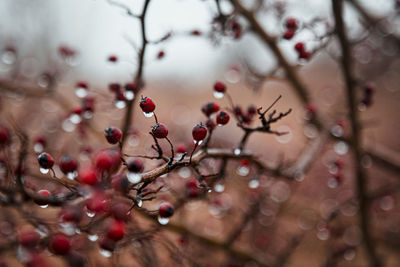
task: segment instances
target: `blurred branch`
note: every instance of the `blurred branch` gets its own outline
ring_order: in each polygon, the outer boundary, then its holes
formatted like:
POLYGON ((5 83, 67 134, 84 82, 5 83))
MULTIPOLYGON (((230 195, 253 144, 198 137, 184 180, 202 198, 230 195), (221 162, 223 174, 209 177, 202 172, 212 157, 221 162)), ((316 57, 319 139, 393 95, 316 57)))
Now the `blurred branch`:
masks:
POLYGON ((145 21, 148 8, 150 0, 146 0, 144 4, 142 12, 140 16, 138 17, 140 21, 141 28, 142 46, 139 52, 139 59, 137 72, 134 81, 137 87, 136 97, 133 100, 127 101, 126 113, 123 121, 122 132, 121 148, 122 148, 126 140, 131 124, 133 113, 133 109, 139 94, 144 85, 143 76, 144 62, 144 58, 146 49, 148 42, 146 35, 146 30, 145 21))
POLYGON ((356 185, 357 195, 360 206, 360 223, 364 241, 370 261, 370 266, 376 267, 381 266, 381 263, 376 252, 371 235, 371 231, 369 223, 368 207, 369 205, 367 195, 367 187, 365 171, 362 165, 362 150, 360 144, 361 131, 357 109, 357 102, 355 88, 356 84, 352 76, 352 63, 349 44, 348 43, 345 30, 345 26, 342 15, 343 11, 343 0, 332 0, 333 12, 335 19, 336 26, 335 26, 337 35, 339 39, 340 45, 342 51, 341 64, 345 82, 349 112, 348 116, 351 123, 352 136, 351 137, 351 144, 354 155, 355 167, 356 185))

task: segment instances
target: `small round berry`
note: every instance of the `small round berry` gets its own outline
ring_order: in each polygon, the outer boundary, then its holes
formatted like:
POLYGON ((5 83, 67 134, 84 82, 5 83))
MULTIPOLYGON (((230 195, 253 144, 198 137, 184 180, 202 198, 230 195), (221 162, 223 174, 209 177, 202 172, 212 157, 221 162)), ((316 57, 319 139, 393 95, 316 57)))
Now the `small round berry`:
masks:
POLYGON ((111 252, 114 251, 116 244, 117 243, 113 240, 107 237, 103 237, 100 241, 99 246, 100 244, 100 248, 111 252))
POLYGON ((124 84, 126 85, 124 86, 126 91, 130 91, 135 92, 137 91, 137 86, 135 82, 131 82, 131 83, 124 84))
POLYGON ((155 104, 151 98, 146 97, 142 97, 140 101, 140 106, 143 112, 148 113, 150 113, 154 111, 155 109, 155 104))
POLYGON ((52 168, 54 164, 54 160, 52 156, 49 154, 45 152, 43 152, 38 156, 38 160, 40 167, 44 169, 48 169, 52 168))
POLYGON ((134 173, 141 173, 144 169, 144 165, 142 160, 138 159, 133 159, 129 161, 128 160, 127 167, 128 171, 134 173))
POLYGON ((114 149, 105 149, 107 150, 102 150, 95 154, 95 168, 101 172, 104 171, 111 172, 118 168, 119 165, 121 161, 121 155, 119 151, 114 149))
POLYGON ((171 217, 174 213, 174 207, 171 203, 167 202, 165 202, 161 204, 159 208, 159 213, 160 217, 165 218, 171 217))
POLYGON ((228 123, 230 118, 229 114, 228 113, 224 111, 220 111, 217 115, 216 120, 219 125, 224 125, 228 123))
POLYGON ((309 59, 311 55, 310 52, 306 51, 301 51, 299 55, 299 58, 304 59, 309 59))
POLYGON ((64 155, 61 159, 59 164, 61 171, 65 174, 72 173, 76 171, 78 167, 78 165, 77 161, 70 156, 68 155, 64 155))
POLYGON ((295 33, 295 31, 291 29, 288 29, 284 32, 283 37, 284 39, 288 40, 292 39, 295 33))
POLYGON ((109 90, 114 93, 116 93, 120 92, 121 88, 121 85, 118 83, 110 83, 109 86, 109 90))
POLYGON ((27 248, 33 248, 38 244, 40 239, 40 235, 35 231, 32 229, 23 229, 18 235, 18 240, 21 245, 27 248))
POLYGON ((56 254, 60 255, 64 255, 68 254, 71 248, 70 239, 69 241, 68 237, 63 234, 57 234, 53 236, 50 242, 50 247, 52 251, 56 254))
POLYGON ((79 88, 81 88, 88 89, 88 85, 87 82, 83 81, 80 81, 76 83, 76 87, 79 88))
POLYGON ((300 42, 296 43, 294 47, 297 52, 300 53, 303 51, 305 51, 305 47, 304 43, 300 42))
POLYGON ((110 211, 111 211, 112 216, 117 220, 124 221, 128 221, 130 217, 130 214, 131 206, 125 203, 117 203, 112 206, 110 211))
POLYGON ((212 114, 219 111, 220 107, 217 103, 211 102, 204 104, 201 109, 202 112, 208 117, 212 114))
POLYGON ((165 52, 162 50, 158 52, 157 57, 158 59, 162 59, 165 55, 165 52))
POLYGON ((168 134, 168 130, 166 126, 165 125, 161 123, 157 123, 152 129, 152 133, 156 138, 161 139, 166 138, 168 134))
POLYGON ((125 227, 123 222, 118 220, 114 220, 108 227, 107 232, 107 237, 115 241, 119 241, 120 240, 124 237, 125 233, 125 227))
POLYGON ((176 148, 177 153, 181 153, 182 154, 186 152, 187 152, 187 146, 184 144, 179 144, 176 148))
POLYGON ((86 208, 90 211, 98 213, 107 211, 109 208, 109 200, 104 192, 100 191, 96 191, 86 202, 86 208))
POLYGON ((83 214, 81 206, 71 205, 66 205, 68 206, 63 206, 63 207, 60 212, 59 216, 62 221, 65 222, 79 223, 82 220, 83 214))
POLYGON ((214 85, 214 89, 216 92, 225 93, 226 89, 226 87, 225 83, 221 82, 222 81, 217 81, 214 85))
POLYGON ((206 125, 207 129, 211 129, 210 130, 216 127, 216 124, 213 119, 209 118, 208 120, 207 118, 206 125))
POLYGON ((195 141, 199 141, 204 140, 207 134, 207 128, 201 123, 195 125, 192 130, 192 136, 195 141))
POLYGON ((198 30, 196 29, 191 31, 191 35, 198 36, 202 35, 200 34, 202 33, 198 30))
POLYGON ((117 62, 118 58, 116 57, 118 56, 112 55, 108 57, 108 61, 113 62, 117 62))
POLYGON ((287 18, 285 24, 286 28, 294 30, 296 30, 298 26, 297 24, 297 20, 294 18, 287 18))
POLYGON ((9 129, 2 125, 0 125, 0 146, 2 146, 9 143, 10 141, 10 134, 9 129))
POLYGON ((257 109, 254 105, 250 105, 249 107, 248 105, 248 111, 247 109, 248 114, 253 115, 257 113, 257 109))
POLYGON ((235 106, 233 109, 233 111, 235 115, 236 116, 240 117, 243 113, 241 107, 239 106, 235 106))
POLYGON ((112 144, 116 144, 121 141, 122 136, 122 132, 119 128, 110 126, 111 127, 106 128, 104 133, 106 138, 108 142, 108 143, 112 144))
POLYGON ((78 178, 79 182, 80 182, 87 185, 94 185, 98 183, 99 182, 96 171, 91 167, 88 167, 84 168, 79 171, 78 178))
POLYGON ((117 174, 113 176, 112 175, 111 184, 112 188, 117 191, 122 193, 126 193, 130 190, 129 187, 129 180, 128 180, 126 175, 121 174, 117 174))
POLYGON ((37 204, 41 206, 43 205, 47 205, 49 203, 49 199, 51 195, 50 191, 44 189, 37 191, 38 197, 39 198, 35 198, 34 201, 37 204))

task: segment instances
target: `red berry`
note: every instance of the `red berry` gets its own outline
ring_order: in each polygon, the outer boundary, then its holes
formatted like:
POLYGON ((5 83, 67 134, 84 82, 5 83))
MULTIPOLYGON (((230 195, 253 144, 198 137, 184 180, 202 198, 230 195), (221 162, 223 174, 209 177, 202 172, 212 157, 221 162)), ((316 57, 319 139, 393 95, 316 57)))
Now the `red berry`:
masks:
POLYGON ((105 131, 105 136, 108 142, 108 143, 113 144, 117 144, 115 143, 121 142, 120 141, 122 137, 122 131, 118 128, 110 126, 111 127, 106 128, 105 131))
POLYGON ((104 171, 111 172, 115 170, 119 165, 121 161, 121 156, 119 151, 114 149, 105 149, 107 150, 102 150, 98 152, 95 156, 95 163, 96 169, 100 171, 100 172, 104 171))
POLYGON ((100 248, 102 248, 103 249, 111 252, 114 251, 116 245, 115 241, 107 237, 103 237, 100 241, 100 248))
POLYGON ((153 135, 157 138, 160 139, 166 138, 168 134, 168 130, 166 126, 165 125, 161 123, 157 123, 154 127, 153 125, 152 131, 153 135))
POLYGON ((35 247, 38 243, 40 239, 40 235, 35 231, 32 229, 25 229, 21 231, 18 236, 18 240, 21 245, 27 248, 31 248, 35 247))
POLYGON ((80 81, 76 83, 76 87, 79 88, 83 88, 88 89, 88 84, 87 83, 83 81, 80 81))
POLYGON ((206 125, 207 129, 211 129, 215 128, 216 124, 210 117, 208 120, 207 118, 206 125))
POLYGON ((94 106, 95 98, 91 96, 86 96, 82 101, 82 105, 83 111, 94 112, 94 106))
POLYGON ((118 220, 114 220, 108 227, 107 232, 107 237, 115 241, 119 241, 120 240, 124 237, 125 233, 125 227, 123 222, 118 220))
POLYGON ((142 160, 138 159, 135 159, 128 161, 127 166, 128 171, 134 173, 141 173, 144 169, 144 165, 142 160))
POLYGON ((307 115, 312 116, 315 114, 317 109, 315 105, 311 103, 307 105, 306 108, 307 115))
POLYGON ((119 83, 110 83, 109 86, 109 90, 114 93, 116 93, 120 92, 121 86, 119 83))
POLYGON ((96 212, 96 213, 101 212, 107 211, 109 208, 109 201, 106 195, 106 194, 101 191, 96 191, 86 202, 86 206, 89 211, 96 212))
POLYGON ((112 55, 108 57, 108 61, 113 62, 117 62, 118 58, 116 57, 118 56, 112 55))
POLYGON ((54 164, 54 160, 52 156, 49 154, 45 152, 43 152, 38 156, 38 160, 40 167, 44 169, 48 169, 52 168, 54 164))
POLYGON ((129 220, 131 206, 125 203, 115 203, 111 208, 111 213, 115 219, 122 221, 126 221, 129 220))
POLYGON ((289 29, 296 30, 298 25, 297 26, 297 22, 295 18, 287 18, 286 21, 285 26, 289 29))
POLYGON ((158 59, 162 59, 165 55, 165 52, 162 50, 158 52, 157 57, 158 59))
POLYGON ((195 125, 192 130, 192 136, 195 141, 199 141, 204 140, 207 134, 207 128, 201 123, 195 125))
POLYGON ((71 248, 70 240, 63 234, 57 234, 53 236, 50 242, 50 247, 52 251, 56 254, 60 255, 64 255, 68 254, 71 248))
POLYGON ((297 43, 296 43, 294 47, 297 52, 300 53, 304 51, 305 49, 304 43, 300 42, 299 42, 297 43))
POLYGON ((186 193, 188 197, 194 198, 198 196, 200 192, 199 188, 197 187, 197 183, 198 183, 196 179, 192 179, 188 181, 186 185, 186 193))
POLYGON ((51 195, 50 191, 43 189, 44 190, 40 190, 36 193, 38 194, 38 198, 34 199, 34 202, 39 205, 47 205, 49 202, 49 198, 51 195))
POLYGON ((232 34, 234 38, 235 39, 239 39, 242 35, 242 27, 240 23, 235 20, 232 20, 229 26, 229 28, 232 32, 232 34))
POLYGON ((9 143, 10 139, 10 134, 9 129, 2 125, 0 125, 0 146, 2 146, 9 143))
POLYGON ((304 59, 309 59, 311 55, 310 52, 306 51, 301 51, 299 55, 299 58, 304 59))
POLYGON ((77 161, 70 156, 69 155, 65 155, 61 158, 60 163, 60 168, 63 173, 66 174, 74 172, 77 170, 78 165, 77 161))
POLYGON ((212 114, 219 111, 220 108, 219 105, 213 102, 209 102, 209 103, 204 104, 201 109, 202 112, 208 117, 212 114))
POLYGON ((241 116, 243 114, 242 110, 240 106, 235 106, 233 110, 235 115, 237 116, 241 116))
POLYGON ((43 136, 39 136, 35 138, 35 142, 33 143, 38 144, 36 143, 43 145, 41 146, 45 146, 47 142, 46 143, 46 138, 43 136))
POLYGON ((99 181, 95 170, 91 167, 87 167, 80 170, 78 175, 78 179, 81 183, 89 185, 94 185, 98 183, 99 181))
POLYGON ((253 115, 257 113, 257 109, 254 105, 250 105, 249 107, 248 105, 248 111, 247 109, 248 114, 253 115))
POLYGON ((226 85, 222 82, 221 81, 217 81, 214 85, 214 89, 216 92, 225 93, 226 89, 226 85))
POLYGON ((82 210, 80 206, 70 205, 66 206, 65 206, 61 209, 59 217, 60 217, 62 221, 67 222, 79 223, 82 220, 83 214, 82 210))
POLYGON ((224 125, 228 123, 230 118, 229 114, 224 111, 221 111, 217 114, 216 119, 216 120, 219 125, 224 125))
POLYGON ((128 91, 136 92, 137 91, 137 87, 136 83, 133 82, 125 84, 125 90, 128 91))
POLYGON ((292 39, 295 33, 295 31, 291 29, 288 29, 284 32, 283 37, 284 39, 288 40, 292 39))
POLYGON ((159 213, 160 217, 166 218, 171 217, 174 213, 174 207, 171 203, 167 202, 165 202, 161 204, 159 208, 159 213))
POLYGON ((155 109, 155 105, 151 98, 146 97, 142 97, 140 101, 140 106, 143 112, 148 113, 150 113, 154 111, 155 109))
POLYGON ((121 174, 117 174, 112 177, 111 184, 113 189, 122 193, 127 193, 129 190, 129 181, 126 176, 126 175, 121 174))
POLYGON ((179 144, 176 148, 177 153, 181 153, 182 154, 186 152, 187 152, 187 148, 185 144, 179 144))
POLYGON ((201 35, 201 32, 198 30, 193 30, 191 33, 191 35, 197 36, 201 35))

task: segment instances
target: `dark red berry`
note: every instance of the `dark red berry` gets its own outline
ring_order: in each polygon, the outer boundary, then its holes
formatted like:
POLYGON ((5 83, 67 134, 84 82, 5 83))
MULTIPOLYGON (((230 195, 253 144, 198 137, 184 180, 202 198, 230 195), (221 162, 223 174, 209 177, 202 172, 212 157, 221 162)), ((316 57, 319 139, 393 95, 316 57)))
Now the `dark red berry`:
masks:
POLYGON ((45 152, 43 152, 38 156, 38 160, 40 167, 44 169, 48 169, 52 168, 54 164, 54 160, 52 156, 49 154, 45 152))
POLYGON ((121 86, 119 83, 110 83, 109 86, 109 90, 114 93, 116 93, 120 92, 121 86))
POLYGON ((165 55, 165 52, 162 50, 158 52, 157 57, 158 59, 162 59, 165 55))
POLYGON ((201 35, 201 32, 198 30, 193 30, 191 33, 191 35, 197 36, 201 35))
POLYGON ((79 88, 83 88, 88 89, 88 84, 87 83, 83 81, 80 81, 76 83, 76 87, 79 88))
POLYGON ((254 105, 250 105, 249 107, 248 105, 248 111, 247 109, 248 114, 253 115, 257 113, 257 109, 254 105))
POLYGON ((98 213, 107 211, 109 208, 109 200, 104 192, 100 191, 96 191, 86 202, 86 208, 90 211, 98 213))
POLYGON ((82 107, 83 111, 88 112, 94 112, 94 108, 95 98, 91 96, 86 96, 86 97, 82 99, 82 107))
POLYGON ((243 114, 242 110, 240 106, 235 106, 233 110, 235 115, 239 117, 243 114))
POLYGON ((226 89, 226 85, 222 82, 221 81, 217 81, 214 85, 214 89, 216 92, 225 93, 226 89))
POLYGON ((99 182, 96 171, 91 167, 84 167, 86 168, 82 168, 79 172, 78 177, 79 182, 89 185, 94 185, 98 183, 99 182))
POLYGON ((112 144, 116 144, 121 141, 122 135, 122 131, 118 128, 110 126, 111 127, 106 128, 105 131, 105 136, 108 142, 108 143, 112 144))
POLYGON ((136 92, 137 90, 137 86, 135 82, 133 82, 125 84, 125 90, 128 91, 136 92))
POLYGON ((2 125, 0 125, 0 146, 2 146, 8 144, 10 141, 10 134, 9 129, 2 125))
POLYGON ((287 18, 285 24, 285 26, 289 29, 296 30, 298 26, 297 24, 297 20, 294 18, 287 18))
POLYGON ((140 106, 143 112, 148 113, 150 113, 154 111, 155 109, 155 105, 151 98, 146 97, 142 97, 140 101, 140 106))
POLYGON ((208 120, 207 118, 206 125, 207 129, 212 129, 216 127, 216 123, 212 120, 214 119, 209 118, 208 120))
POLYGON ((192 130, 192 136, 195 141, 199 141, 204 140, 207 134, 207 128, 201 123, 195 125, 192 130))
POLYGON ((71 205, 67 205, 69 206, 65 206, 61 209, 59 217, 63 222, 67 222, 78 223, 82 220, 83 214, 81 206, 71 205))
POLYGON ((216 119, 216 120, 219 125, 224 125, 228 123, 230 118, 229 114, 224 111, 221 111, 217 114, 216 119))
POLYGON ((284 39, 288 40, 292 39, 295 33, 295 31, 291 29, 288 29, 284 32, 283 37, 284 39))
POLYGON ((115 170, 119 165, 121 161, 121 155, 119 151, 114 149, 105 149, 107 150, 102 150, 95 154, 95 168, 101 172, 104 171, 111 172, 115 170))
POLYGON ((68 254, 71 248, 70 239, 69 241, 68 237, 63 234, 57 234, 53 236, 50 242, 50 247, 52 251, 56 254, 60 255, 64 255, 68 254))
POLYGON ((107 231, 107 237, 115 241, 119 241, 120 240, 124 237, 125 233, 125 227, 123 222, 118 220, 114 220, 108 227, 106 231, 107 231))
POLYGON ((114 218, 121 221, 125 221, 129 220, 130 214, 131 206, 125 203, 117 203, 112 206, 110 211, 114 218))
POLYGON ((165 202, 161 204, 159 208, 159 213, 160 217, 166 218, 171 217, 174 213, 174 207, 171 203, 167 202, 165 202))
POLYGON ((238 22, 236 20, 232 20, 230 24, 229 23, 229 28, 232 33, 232 35, 234 38, 235 39, 239 39, 242 35, 242 25, 238 22))
POLYGON ((128 161, 127 166, 128 171, 134 173, 141 173, 144 169, 144 165, 142 160, 138 159, 135 159, 128 161))
POLYGON ((111 182, 112 188, 117 191, 123 193, 127 193, 129 190, 129 181, 126 176, 126 175, 121 174, 117 174, 112 177, 111 182))
POLYGON ((50 191, 44 189, 42 190, 37 191, 38 197, 34 199, 34 202, 39 205, 41 206, 43 205, 47 205, 49 203, 49 199, 51 195, 50 191))
POLYGON ((100 248, 102 248, 103 249, 111 252, 114 251, 116 244, 117 243, 113 240, 107 237, 103 237, 100 241, 100 248))
POLYGON ((40 239, 40 235, 35 231, 32 229, 23 229, 18 235, 18 240, 21 245, 27 248, 33 248, 38 244, 40 239))
POLYGON ((220 107, 217 103, 211 102, 204 104, 201 109, 202 112, 208 117, 212 114, 219 111, 220 107))
POLYGON ((157 123, 152 129, 152 133, 156 138, 161 139, 166 138, 168 134, 168 130, 166 126, 165 125, 161 123, 157 123))
POLYGON ((59 164, 61 171, 65 174, 72 173, 76 171, 78 166, 78 165, 77 161, 70 156, 68 155, 64 155, 61 159, 59 164))
POLYGON ((108 57, 108 61, 113 62, 117 62, 118 58, 116 57, 118 56, 112 55, 108 57))
POLYGON ((297 52, 300 53, 306 50, 305 49, 304 43, 300 42, 299 42, 297 43, 296 43, 294 47, 297 52))
POLYGON ((176 148, 177 153, 181 153, 182 154, 186 152, 187 152, 187 148, 185 144, 179 144, 176 148))
POLYGON ((306 51, 301 51, 299 55, 299 58, 304 59, 309 59, 311 55, 310 52, 306 51))

